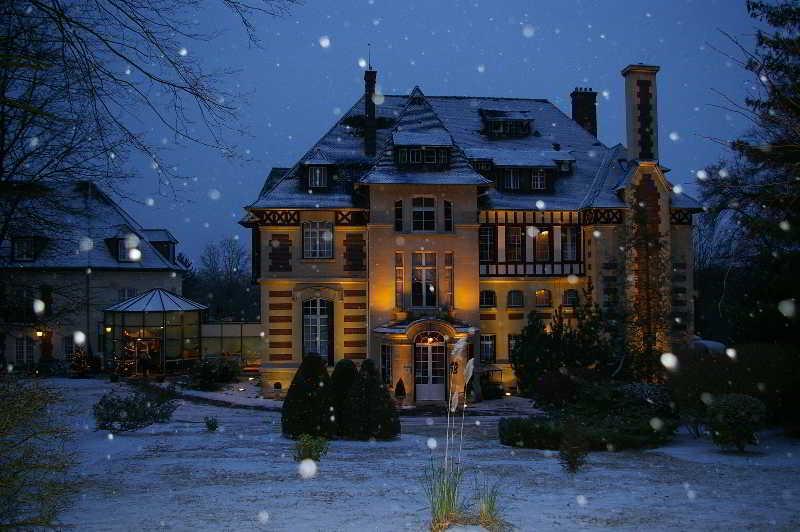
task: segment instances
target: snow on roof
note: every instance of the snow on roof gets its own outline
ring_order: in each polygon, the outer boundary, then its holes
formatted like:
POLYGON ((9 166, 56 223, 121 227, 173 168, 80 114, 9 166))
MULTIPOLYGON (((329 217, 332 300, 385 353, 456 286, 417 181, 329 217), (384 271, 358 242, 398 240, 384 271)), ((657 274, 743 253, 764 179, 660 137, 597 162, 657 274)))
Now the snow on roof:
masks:
POLYGON ((104 310, 114 312, 162 312, 185 311, 199 311, 206 310, 208 307, 178 295, 172 292, 159 288, 155 288, 144 293, 109 307, 104 310))
MULTIPOLYGON (((299 161, 307 160, 317 148, 336 166, 340 176, 328 191, 310 193, 302 188, 300 164, 285 172, 269 187, 265 185, 260 197, 247 208, 342 208, 367 206, 354 190, 357 183, 462 184, 482 185, 491 183, 473 170, 467 159, 490 159, 500 166, 553 166, 559 161, 572 161, 572 173, 555 179, 552 193, 512 193, 491 189, 482 195, 483 208, 510 209, 534 209, 537 201, 544 201, 548 208, 569 210, 591 207, 626 207, 613 188, 622 180, 627 169, 627 154, 621 145, 609 148, 547 100, 539 99, 452 96, 426 96, 417 88, 409 95, 386 95, 382 104, 376 106, 377 117, 393 124, 376 130, 376 156, 364 154, 364 139, 354 121, 363 117, 363 96, 353 106, 299 161), (417 138, 443 138, 450 137, 453 146, 452 167, 446 172, 425 171, 419 172, 401 171, 393 165, 393 145, 417 138), (536 125, 536 132, 526 137, 490 139, 483 133, 485 117, 532 120, 536 125)), ((677 194, 674 199, 676 207, 695 207, 696 202, 684 194, 677 194)))
POLYGON ((182 271, 183 267, 166 259, 151 245, 151 241, 160 241, 167 236, 169 241, 178 242, 166 229, 145 229, 95 183, 80 182, 53 184, 53 188, 47 197, 33 200, 26 208, 39 210, 43 219, 60 220, 56 227, 40 227, 31 231, 25 220, 12 229, 12 237, 36 237, 45 245, 33 261, 11 261, 11 238, 0 243, 0 268, 31 269, 64 269, 81 268, 134 270, 159 270, 182 271), (116 239, 130 239, 142 253, 139 261, 121 262, 117 260, 116 239), (56 207, 49 203, 54 197, 60 204, 56 207))
POLYGON ((333 164, 331 160, 321 149, 315 148, 309 156, 303 160, 303 164, 308 165, 324 165, 333 164))
POLYGON ((392 134, 393 144, 397 146, 452 146, 453 142, 448 132, 421 132, 399 131, 392 134))
POLYGON ((162 229, 144 229, 142 230, 147 240, 151 242, 170 242, 176 244, 179 242, 167 229, 160 228, 162 229))

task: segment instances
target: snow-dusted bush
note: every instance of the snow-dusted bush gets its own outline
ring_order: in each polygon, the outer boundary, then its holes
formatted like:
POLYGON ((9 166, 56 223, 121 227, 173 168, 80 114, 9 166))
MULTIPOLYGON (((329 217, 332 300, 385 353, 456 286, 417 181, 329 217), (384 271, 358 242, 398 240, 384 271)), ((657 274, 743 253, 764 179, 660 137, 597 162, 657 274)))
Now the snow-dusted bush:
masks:
POLYGON ((518 418, 501 418, 498 425, 498 433, 501 444, 518 447, 555 450, 559 448, 563 434, 562 427, 555 421, 533 417, 527 418, 516 417, 518 418))
POLYGON ((148 426, 154 423, 163 423, 169 421, 177 405, 170 394, 155 392, 151 393, 139 392, 125 396, 121 396, 112 392, 105 395, 94 405, 93 410, 97 429, 119 432, 135 430, 148 426))
POLYGON ((232 359, 218 358, 216 359, 207 359, 198 361, 193 367, 189 386, 195 389, 209 391, 219 390, 223 384, 237 381, 240 373, 240 367, 238 361, 232 359))
POLYGON ((306 459, 310 459, 317 462, 328 453, 328 441, 325 437, 313 436, 306 434, 302 434, 297 440, 295 446, 294 457, 295 461, 300 462, 306 459))
POLYGON ((303 434, 318 436, 330 437, 336 433, 334 400, 331 381, 327 371, 327 365, 325 360, 317 356, 306 356, 302 361, 294 377, 284 400, 281 419, 282 427, 282 432, 286 437, 297 438, 303 434))
POLYGON ((344 404, 352 387, 358 376, 358 370, 353 361, 346 359, 342 359, 337 362, 331 377, 331 383, 333 396, 335 415, 335 420, 338 426, 343 426, 347 424, 344 418, 344 404))
POLYGON ((215 432, 218 428, 219 424, 217 418, 208 416, 204 418, 204 422, 207 430, 210 432, 215 432))
POLYGON ((759 441, 757 432, 762 425, 766 415, 766 408, 761 401, 751 396, 740 394, 727 394, 715 398, 709 409, 709 420, 712 438, 717 445, 723 448, 735 447, 742 452, 748 444, 758 445, 759 441))
POLYGON ((373 439, 391 439, 400 433, 400 422, 394 403, 386 387, 381 381, 373 361, 367 358, 362 364, 358 376, 352 385, 343 407, 342 420, 339 426, 340 432, 344 437, 362 440, 373 439))

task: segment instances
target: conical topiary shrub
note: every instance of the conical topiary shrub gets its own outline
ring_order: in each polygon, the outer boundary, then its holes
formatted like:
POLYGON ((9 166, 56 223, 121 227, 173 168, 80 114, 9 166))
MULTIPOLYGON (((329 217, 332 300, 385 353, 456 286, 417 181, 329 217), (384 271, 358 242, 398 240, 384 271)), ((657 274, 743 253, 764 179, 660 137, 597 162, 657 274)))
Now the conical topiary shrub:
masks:
POLYGON ((318 436, 331 437, 335 432, 333 391, 325 360, 317 356, 307 356, 303 360, 291 384, 284 401, 282 411, 282 431, 285 436, 292 438, 296 438, 303 434, 318 436))
POLYGON ((397 400, 401 403, 405 400, 406 396, 406 392, 404 382, 401 377, 396 384, 394 393, 397 400))
POLYGON ((400 426, 399 419, 389 392, 382 383, 372 360, 365 360, 362 365, 357 378, 351 387, 343 408, 343 422, 340 426, 342 435, 349 438, 364 440, 373 438, 378 439, 388 439, 400 434, 400 426))
POLYGON ((358 377, 358 370, 355 364, 349 359, 341 359, 335 366, 331 379, 331 384, 333 396, 336 423, 339 428, 347 423, 345 418, 344 405, 351 388, 358 377))

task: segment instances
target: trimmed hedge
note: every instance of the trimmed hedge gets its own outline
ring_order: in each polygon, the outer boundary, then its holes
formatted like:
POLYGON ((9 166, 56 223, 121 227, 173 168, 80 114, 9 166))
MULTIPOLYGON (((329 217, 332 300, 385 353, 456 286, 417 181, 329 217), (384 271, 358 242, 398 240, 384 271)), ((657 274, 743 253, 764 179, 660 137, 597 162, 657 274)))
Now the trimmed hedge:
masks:
POLYGON ((351 386, 343 406, 341 420, 339 424, 339 432, 343 437, 360 440, 377 439, 391 439, 400 433, 400 424, 394 403, 386 387, 381 381, 373 360, 367 359, 363 363, 356 379, 351 386))
POLYGON ((328 374, 326 361, 317 356, 306 356, 303 360, 293 379, 283 403, 281 421, 283 434, 288 437, 294 439, 302 435, 330 437, 336 433, 334 399, 330 378, 328 374))
POLYGON ((331 378, 331 382, 335 413, 335 420, 339 428, 348 424, 344 410, 344 406, 350 391, 358 376, 358 370, 354 362, 348 359, 341 359, 336 363, 331 378))
POLYGON ((208 391, 214 391, 219 389, 225 384, 237 381, 241 371, 239 364, 236 360, 230 360, 222 358, 202 359, 193 365, 189 387, 194 389, 208 391))
POLYGON ((498 425, 498 434, 501 443, 505 445, 528 448, 554 450, 559 450, 563 433, 562 427, 557 423, 551 420, 530 417, 532 418, 501 418, 498 425))

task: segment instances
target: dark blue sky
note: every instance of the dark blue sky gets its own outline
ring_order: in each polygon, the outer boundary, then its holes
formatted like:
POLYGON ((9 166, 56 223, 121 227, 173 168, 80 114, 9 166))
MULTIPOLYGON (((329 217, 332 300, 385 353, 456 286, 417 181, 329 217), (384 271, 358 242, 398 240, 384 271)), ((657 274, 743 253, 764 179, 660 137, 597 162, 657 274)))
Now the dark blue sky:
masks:
MULTIPOLYGON (((248 94, 241 108, 241 124, 250 135, 231 139, 245 160, 232 162, 213 151, 198 146, 176 147, 170 156, 192 180, 180 185, 181 201, 146 193, 156 187, 136 185, 135 195, 150 205, 125 204, 145 226, 166 226, 178 237, 183 251, 196 260, 207 241, 238 234, 249 245, 246 231, 235 223, 243 215, 242 206, 254 200, 270 167, 292 165, 363 92, 363 72, 357 61, 367 56, 367 42, 372 43, 373 62, 383 93, 406 93, 417 84, 428 95, 475 95, 547 98, 569 114, 571 90, 576 86, 592 86, 598 93, 599 139, 608 145, 625 142, 622 68, 629 63, 643 62, 662 66, 658 79, 661 163, 672 169, 670 179, 692 191, 695 171, 721 157, 721 148, 706 137, 733 138, 747 127, 742 119, 715 106, 725 103, 715 90, 741 101, 750 89, 750 77, 708 44, 731 51, 719 28, 751 43, 754 24, 745 14, 744 3, 732 0, 665 2, 621 1, 470 1, 308 0, 284 18, 259 18, 259 34, 264 46, 252 49, 230 14, 210 10, 199 14, 198 27, 224 31, 214 42, 186 46, 207 68, 234 68, 240 71, 224 83, 228 88, 248 94)), ((131 169, 150 184, 153 170, 145 162, 131 169)))

